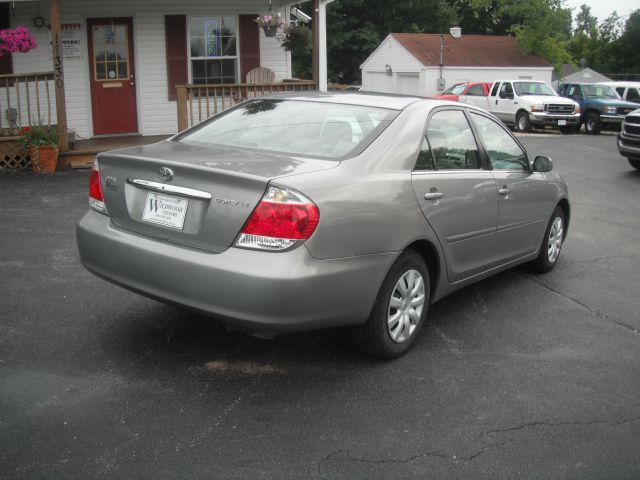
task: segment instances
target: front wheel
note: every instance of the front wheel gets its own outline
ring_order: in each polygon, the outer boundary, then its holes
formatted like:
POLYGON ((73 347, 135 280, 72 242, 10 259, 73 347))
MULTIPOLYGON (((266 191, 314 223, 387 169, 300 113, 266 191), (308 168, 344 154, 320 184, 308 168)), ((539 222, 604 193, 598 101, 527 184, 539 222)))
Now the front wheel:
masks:
POLYGON ((529 269, 537 273, 545 273, 551 271, 555 266, 558 260, 563 242, 565 231, 565 218, 564 213, 561 207, 557 206, 554 211, 548 224, 540 249, 538 257, 528 264, 529 269))
POLYGON ((430 299, 430 284, 427 266, 421 255, 412 250, 406 250, 392 266, 383 282, 369 317, 364 324, 352 328, 352 336, 357 347, 366 354, 379 358, 386 359, 396 358, 404 354, 413 342, 425 321, 430 299))
POLYGON ((532 127, 530 119, 528 113, 524 111, 520 111, 517 116, 516 121, 517 130, 521 132, 532 132, 532 127))
POLYGON ((585 118, 584 127, 585 125, 585 133, 594 135, 600 134, 602 127, 601 121, 599 115, 594 112, 589 112, 585 118))
POLYGON ((640 158, 628 158, 629 164, 634 168, 638 170, 640 170, 640 158))

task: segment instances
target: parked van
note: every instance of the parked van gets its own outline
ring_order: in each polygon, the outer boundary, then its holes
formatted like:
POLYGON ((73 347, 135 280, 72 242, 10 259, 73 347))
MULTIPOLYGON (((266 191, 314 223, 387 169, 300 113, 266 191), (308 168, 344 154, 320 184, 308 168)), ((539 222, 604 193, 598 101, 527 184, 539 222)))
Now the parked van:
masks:
POLYGON ((608 85, 614 88, 621 98, 627 101, 636 103, 640 104, 640 82, 624 81, 618 82, 598 82, 599 84, 608 85))

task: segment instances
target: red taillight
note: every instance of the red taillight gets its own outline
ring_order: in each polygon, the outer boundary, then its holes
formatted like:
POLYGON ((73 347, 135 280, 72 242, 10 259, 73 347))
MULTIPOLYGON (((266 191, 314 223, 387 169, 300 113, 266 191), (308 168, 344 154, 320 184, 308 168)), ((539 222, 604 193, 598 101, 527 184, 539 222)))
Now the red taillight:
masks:
POLYGON ((101 181, 98 163, 97 164, 97 159, 94 163, 93 168, 90 175, 89 184, 89 203, 92 208, 102 213, 106 213, 106 207, 104 202, 104 198, 101 185, 101 181))
POLYGON ((278 187, 270 187, 247 221, 236 244, 241 247, 265 250, 282 250, 290 247, 298 241, 308 239, 314 232, 318 224, 320 216, 318 207, 310 200, 302 195, 291 190, 278 187))

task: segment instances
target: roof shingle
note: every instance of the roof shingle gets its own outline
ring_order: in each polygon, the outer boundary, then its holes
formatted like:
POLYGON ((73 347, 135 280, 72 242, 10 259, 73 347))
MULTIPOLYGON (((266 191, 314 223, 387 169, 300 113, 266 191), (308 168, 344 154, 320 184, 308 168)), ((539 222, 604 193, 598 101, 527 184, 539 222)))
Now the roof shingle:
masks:
MULTIPOLYGON (((537 55, 524 53, 513 36, 464 35, 459 39, 454 39, 449 35, 445 34, 444 65, 449 66, 486 67, 552 67, 547 61, 537 55)), ((440 62, 440 34, 418 34, 390 33, 392 37, 402 45, 419 61, 425 66, 438 66, 440 62)))

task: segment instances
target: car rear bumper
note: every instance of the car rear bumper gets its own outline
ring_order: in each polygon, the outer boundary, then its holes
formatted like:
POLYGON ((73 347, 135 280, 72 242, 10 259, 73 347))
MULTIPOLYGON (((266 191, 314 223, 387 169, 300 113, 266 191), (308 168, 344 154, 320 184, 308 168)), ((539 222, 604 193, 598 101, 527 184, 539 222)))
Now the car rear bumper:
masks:
POLYGON ((553 114, 541 113, 531 113, 530 117, 532 124, 536 125, 551 126, 557 127, 562 126, 573 126, 578 125, 580 118, 580 114, 578 113, 573 114, 569 115, 553 114), (565 125, 560 125, 559 123, 565 122, 565 125))
POLYGON ((156 299, 185 306, 216 317, 225 322, 244 328, 272 331, 293 331, 363 323, 367 318, 384 277, 398 254, 390 253, 326 260, 315 260, 304 246, 282 253, 254 251, 232 248, 217 254, 156 240, 115 227, 106 216, 90 210, 79 222, 76 229, 78 248, 83 265, 98 276, 129 289, 156 299))

